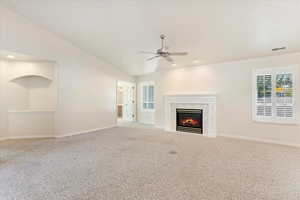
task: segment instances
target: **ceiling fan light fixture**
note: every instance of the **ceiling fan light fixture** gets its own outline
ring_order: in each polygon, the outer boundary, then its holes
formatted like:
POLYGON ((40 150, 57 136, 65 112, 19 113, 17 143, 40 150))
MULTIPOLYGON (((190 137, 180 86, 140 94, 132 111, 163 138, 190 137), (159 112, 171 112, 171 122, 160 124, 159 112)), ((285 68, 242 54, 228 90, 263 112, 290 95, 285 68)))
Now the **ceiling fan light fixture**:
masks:
MULTIPOLYGON (((151 54, 155 55, 152 57, 147 59, 147 61, 153 60, 153 59, 162 57, 163 58, 169 62, 172 63, 174 61, 172 57, 175 56, 184 56, 188 55, 188 52, 171 52, 167 51, 168 47, 165 44, 165 42, 166 36, 162 34, 160 37, 161 39, 161 48, 155 51, 157 52, 154 53, 146 51, 141 51, 141 53, 151 54)), ((173 64, 172 66, 174 66, 173 64)))

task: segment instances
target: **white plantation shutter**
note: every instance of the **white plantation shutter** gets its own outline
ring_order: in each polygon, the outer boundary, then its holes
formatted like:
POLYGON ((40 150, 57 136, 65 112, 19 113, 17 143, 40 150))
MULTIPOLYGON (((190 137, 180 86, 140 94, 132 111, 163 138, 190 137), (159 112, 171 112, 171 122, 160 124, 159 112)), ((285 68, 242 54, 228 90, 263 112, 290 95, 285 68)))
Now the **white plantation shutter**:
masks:
POLYGON ((154 86, 153 85, 149 85, 148 90, 148 108, 150 109, 154 109, 154 86))
POLYGON ((280 70, 276 72, 275 83, 275 100, 276 98, 275 104, 276 116, 277 120, 291 120, 295 119, 295 74, 293 70, 288 70, 284 71, 280 70))
POLYGON ((272 107, 272 75, 269 73, 265 73, 263 74, 261 73, 256 75, 256 113, 257 117, 263 117, 261 118, 271 117, 273 116, 272 107))
POLYGON ((295 77, 296 73, 294 67, 288 67, 284 68, 262 69, 257 69, 254 74, 254 78, 253 103, 253 117, 256 121, 284 123, 285 122, 289 123, 291 122, 295 122, 296 118, 295 89, 295 77))
POLYGON ((148 89, 148 88, 145 84, 143 87, 143 108, 146 109, 148 108, 147 100, 148 96, 148 91, 147 93, 148 89))
POLYGON ((144 109, 149 110, 153 110, 155 106, 154 95, 154 84, 151 82, 148 83, 144 83, 142 88, 142 92, 143 96, 142 95, 143 106, 142 104, 143 108, 144 109))

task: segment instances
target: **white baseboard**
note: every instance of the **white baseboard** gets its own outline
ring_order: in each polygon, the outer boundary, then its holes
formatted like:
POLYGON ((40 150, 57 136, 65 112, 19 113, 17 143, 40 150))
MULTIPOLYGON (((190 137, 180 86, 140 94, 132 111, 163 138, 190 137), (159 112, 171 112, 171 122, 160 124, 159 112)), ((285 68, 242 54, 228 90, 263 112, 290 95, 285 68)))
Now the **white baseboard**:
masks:
POLYGON ((138 123, 150 125, 155 125, 155 122, 150 120, 141 119, 137 119, 136 122, 138 123))
POLYGON ((93 129, 81 131, 79 132, 74 132, 61 135, 56 135, 55 138, 60 138, 74 136, 78 135, 85 134, 98 131, 102 130, 116 127, 118 125, 115 125, 117 124, 105 127, 93 129))
POLYGON ((0 141, 4 141, 10 139, 6 137, 2 137, 1 139, 0 137, 0 141))
POLYGON ((257 138, 253 138, 249 137, 241 136, 226 134, 221 134, 217 136, 221 136, 231 138, 245 140, 253 141, 263 143, 273 144, 280 145, 291 146, 296 147, 300 147, 300 144, 295 143, 283 142, 278 141, 274 140, 265 139, 257 138))
POLYGON ((35 136, 20 136, 6 137, 0 138, 0 141, 8 140, 25 139, 34 139, 51 138, 60 138, 74 136, 78 135, 85 134, 93 132, 102 130, 112 128, 117 126, 115 125, 111 125, 113 126, 109 126, 101 128, 94 129, 82 131, 80 132, 69 133, 67 134, 56 136, 51 135, 47 136, 39 136, 41 135, 35 136))
POLYGON ((25 139, 41 139, 50 138, 54 138, 54 136, 52 135, 46 136, 42 136, 38 135, 36 136, 33 135, 29 136, 14 136, 10 137, 0 138, 0 141, 10 140, 25 139))
POLYGON ((153 126, 158 129, 164 130, 164 126, 156 125, 153 126))
POLYGON ((10 139, 35 139, 50 138, 54 138, 53 135, 50 135, 46 136, 48 135, 42 136, 38 135, 34 136, 36 135, 32 135, 30 136, 14 136, 7 138, 10 139))

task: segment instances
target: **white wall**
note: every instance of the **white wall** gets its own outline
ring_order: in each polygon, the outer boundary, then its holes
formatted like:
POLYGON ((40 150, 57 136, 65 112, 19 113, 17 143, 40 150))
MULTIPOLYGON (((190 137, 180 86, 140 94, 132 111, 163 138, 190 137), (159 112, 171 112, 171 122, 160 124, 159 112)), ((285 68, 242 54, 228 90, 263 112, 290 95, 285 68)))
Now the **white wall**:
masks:
POLYGON ((5 98, 5 94, 4 89, 5 89, 4 85, 5 83, 4 79, 5 67, 4 63, 0 58, 0 140, 6 137, 7 127, 7 115, 6 110, 7 110, 5 98))
POLYGON ((55 99, 56 95, 56 87, 52 84, 53 82, 44 78, 37 77, 33 77, 29 80, 28 84, 28 88, 30 88, 29 93, 29 103, 30 101, 29 109, 34 110, 45 110, 43 109, 55 110, 56 108, 56 103, 55 99))
POLYGON ((7 87, 5 88, 6 92, 6 95, 8 110, 24 110, 29 108, 30 104, 29 99, 29 95, 28 84, 29 84, 27 79, 17 79, 12 82, 6 81, 5 84, 7 87))
MULTIPOLYGON (((12 52, 16 52, 47 60, 57 61, 58 65, 58 100, 57 111, 55 117, 55 132, 58 136, 111 126, 116 124, 116 91, 117 79, 133 81, 133 78, 121 72, 114 66, 87 53, 65 40, 52 33, 51 33, 36 25, 19 15, 5 8, 0 5, 0 50, 12 52)), ((5 136, 5 131, 0 133, 5 136)))
POLYGON ((44 111, 37 111, 33 112, 31 111, 27 111, 21 112, 23 111, 11 112, 12 111, 8 112, 8 127, 7 125, 8 131, 8 135, 5 137, 14 139, 15 138, 32 138, 53 137, 54 135, 54 126, 55 128, 54 112, 44 111))
MULTIPOLYGON (((175 69, 167 71, 162 71, 139 77, 138 82, 154 80, 156 84, 156 111, 154 114, 156 126, 164 127, 163 98, 164 94, 182 94, 213 93, 217 93, 217 124, 218 134, 223 134, 257 139, 270 140, 276 142, 300 145, 300 125, 284 125, 259 123, 251 121, 251 106, 252 68, 277 67, 282 67, 296 64, 300 65, 300 54, 294 54, 268 57, 214 65, 175 69)), ((297 84, 298 88, 297 94, 300 94, 300 74, 298 74, 297 84)), ((300 95, 297 95, 297 104, 299 108, 298 117, 300 113, 300 95)), ((138 119, 142 121, 146 119, 138 119)), ((143 115, 138 116, 143 118, 143 115)))

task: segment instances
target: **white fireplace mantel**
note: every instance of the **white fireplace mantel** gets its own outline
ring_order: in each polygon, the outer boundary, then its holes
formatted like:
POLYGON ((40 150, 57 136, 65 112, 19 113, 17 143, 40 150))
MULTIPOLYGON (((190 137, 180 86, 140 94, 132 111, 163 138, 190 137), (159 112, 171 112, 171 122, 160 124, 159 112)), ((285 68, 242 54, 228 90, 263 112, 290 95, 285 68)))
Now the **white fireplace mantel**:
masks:
POLYGON ((203 135, 209 137, 216 137, 216 98, 216 94, 181 94, 177 95, 165 95, 165 131, 176 131, 176 108, 197 109, 203 109, 203 135))

